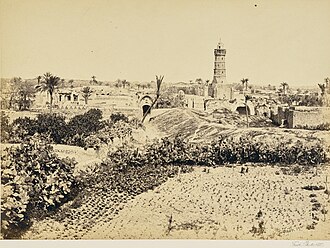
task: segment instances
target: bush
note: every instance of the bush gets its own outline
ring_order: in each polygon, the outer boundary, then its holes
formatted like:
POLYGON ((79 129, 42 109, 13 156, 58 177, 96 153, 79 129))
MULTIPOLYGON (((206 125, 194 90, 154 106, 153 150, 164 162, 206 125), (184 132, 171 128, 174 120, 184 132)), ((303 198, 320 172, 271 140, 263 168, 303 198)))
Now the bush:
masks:
POLYGON ((67 130, 67 126, 65 121, 65 117, 63 115, 55 114, 41 114, 37 116, 36 123, 37 129, 36 133, 43 134, 51 139, 54 143, 61 144, 65 143, 65 140, 69 134, 67 130))
POLYGON ((28 117, 20 117, 16 119, 15 119, 12 124, 12 131, 10 139, 10 142, 14 143, 18 143, 23 142, 23 141, 27 136, 31 136, 38 132, 38 128, 36 122, 36 120, 28 117))
POLYGON ((126 114, 118 113, 112 113, 110 117, 110 121, 113 123, 115 123, 119 121, 128 122, 129 120, 128 116, 124 115, 126 114))
POLYGON ((83 147, 86 145, 85 142, 85 138, 101 129, 105 126, 103 122, 101 121, 102 119, 102 111, 98 109, 92 109, 81 115, 77 115, 72 118, 67 124, 68 132, 72 138, 68 137, 67 143, 73 145, 75 145, 83 147))
POLYGON ((35 120, 28 117, 20 118, 14 120, 12 126, 10 138, 10 142, 17 143, 23 142, 25 139, 37 134, 41 135, 48 139, 48 142, 59 144, 77 145, 78 146, 85 147, 85 138, 101 129, 106 125, 101 121, 102 117, 102 111, 96 109, 92 109, 83 114, 74 116, 67 124, 64 115, 54 114, 39 114, 35 120))
POLYGON ((72 197, 72 191, 77 185, 73 173, 75 162, 70 159, 60 159, 54 152, 52 147, 46 144, 37 137, 34 137, 17 147, 12 147, 6 150, 3 155, 1 161, 1 185, 2 189, 1 204, 1 231, 5 238, 11 238, 16 236, 30 224, 31 218, 36 217, 40 217, 55 209, 72 197))
POLYGON ((69 136, 64 116, 56 114, 52 114, 46 113, 48 114, 39 114, 36 119, 32 119, 28 117, 20 118, 13 120, 12 129, 11 142, 15 143, 19 143, 32 136, 35 134, 41 134, 45 137, 48 137, 49 141, 53 143, 61 144, 65 143, 67 136, 69 136))

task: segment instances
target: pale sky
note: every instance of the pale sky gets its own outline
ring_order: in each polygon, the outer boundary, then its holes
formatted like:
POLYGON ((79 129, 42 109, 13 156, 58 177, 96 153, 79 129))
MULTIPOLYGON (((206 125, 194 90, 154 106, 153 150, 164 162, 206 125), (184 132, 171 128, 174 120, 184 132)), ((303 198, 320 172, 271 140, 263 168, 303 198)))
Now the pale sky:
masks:
POLYGON ((112 81, 119 78, 131 81, 150 81, 155 79, 155 75, 164 75, 167 82, 189 81, 197 78, 212 79, 214 58, 213 51, 220 37, 227 50, 226 64, 228 82, 237 82, 244 77, 249 78, 250 83, 279 84, 284 81, 293 86, 316 84, 323 81, 325 77, 330 77, 330 0, 269 0, 265 1, 235 0, 118 0, 0 0, 1 18, 1 65, 0 76, 7 78, 18 76, 25 78, 33 78, 48 71, 65 79, 89 79, 94 74, 99 80, 112 81))

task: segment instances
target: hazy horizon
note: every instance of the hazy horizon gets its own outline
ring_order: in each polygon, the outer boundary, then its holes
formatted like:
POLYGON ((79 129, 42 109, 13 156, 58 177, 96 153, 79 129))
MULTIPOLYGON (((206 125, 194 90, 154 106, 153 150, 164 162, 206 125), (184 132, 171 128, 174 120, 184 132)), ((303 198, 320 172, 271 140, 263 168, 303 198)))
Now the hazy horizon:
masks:
POLYGON ((237 83, 243 78, 248 78, 251 84, 279 85, 283 80, 293 87, 317 85, 330 75, 330 14, 330 1, 325 0, 257 1, 226 0, 218 1, 183 0, 177 1, 171 0, 162 2, 147 0, 116 1, 94 0, 67 1, 33 0, 26 1, 14 0, 1 0, 1 68, 0 72, 1 78, 9 78, 13 77, 34 78, 48 71, 66 79, 89 80, 93 74, 101 81, 113 81, 119 78, 131 81, 155 81, 155 75, 164 75, 167 82, 188 82, 197 78, 212 80, 214 56, 213 51, 220 37, 227 50, 226 65, 228 82, 237 83))

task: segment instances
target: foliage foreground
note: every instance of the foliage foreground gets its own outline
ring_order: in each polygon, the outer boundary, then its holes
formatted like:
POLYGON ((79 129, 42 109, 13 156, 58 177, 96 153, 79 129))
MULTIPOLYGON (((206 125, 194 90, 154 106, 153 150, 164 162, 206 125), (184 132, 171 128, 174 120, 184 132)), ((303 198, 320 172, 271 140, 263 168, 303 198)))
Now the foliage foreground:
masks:
POLYGON ((53 211, 66 201, 73 198, 75 189, 77 184, 73 174, 75 162, 69 159, 60 159, 53 150, 52 146, 48 145, 37 138, 33 138, 17 147, 11 147, 4 152, 1 161, 1 231, 5 238, 10 238, 15 237, 30 225, 32 217, 41 218, 53 211))
POLYGON ((263 165, 269 164, 290 165, 298 165, 307 168, 313 167, 327 161, 326 148, 316 139, 311 142, 305 143, 298 140, 290 144, 282 140, 270 144, 248 136, 235 139, 230 136, 221 136, 210 144, 192 144, 179 137, 173 139, 165 138, 153 142, 140 149, 130 147, 125 145, 109 153, 107 157, 102 163, 94 165, 74 176, 75 161, 68 159, 61 159, 56 155, 51 146, 47 144, 38 137, 34 136, 17 147, 12 147, 4 153, 1 162, 1 182, 2 186, 1 207, 1 231, 5 238, 16 238, 31 225, 32 219, 41 219, 46 216, 57 211, 62 204, 70 200, 78 208, 92 191, 96 194, 106 193, 105 197, 110 197, 116 194, 120 194, 127 199, 153 189, 179 173, 191 172, 194 166, 208 166, 215 167, 231 164, 259 163, 263 165))

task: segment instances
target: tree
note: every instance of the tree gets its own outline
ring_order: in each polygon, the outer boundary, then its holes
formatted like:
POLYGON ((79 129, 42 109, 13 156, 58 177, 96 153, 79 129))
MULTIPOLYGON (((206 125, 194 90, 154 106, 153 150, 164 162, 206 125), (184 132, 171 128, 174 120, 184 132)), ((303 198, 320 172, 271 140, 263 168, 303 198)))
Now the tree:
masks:
POLYGON ((50 111, 52 110, 53 100, 53 95, 55 90, 59 87, 61 80, 60 78, 54 75, 53 75, 49 72, 48 72, 44 74, 42 80, 40 81, 40 85, 38 85, 36 86, 36 90, 42 92, 48 92, 50 97, 50 111))
MULTIPOLYGON (((22 84, 22 78, 18 77, 15 77, 10 80, 10 87, 9 92, 10 90, 9 104, 9 108, 12 108, 16 102, 16 99, 19 86, 22 84)), ((1 85, 2 87, 3 89, 3 85, 1 85)), ((1 84, 3 84, 2 81, 1 84)))
POLYGON ((123 79, 125 80, 122 80, 122 84, 123 88, 126 88, 127 82, 128 84, 127 80, 123 79))
POLYGON ((329 86, 330 82, 330 78, 328 77, 324 79, 326 87, 327 89, 329 86))
POLYGON ((248 81, 250 79, 246 78, 243 78, 241 81, 243 88, 243 92, 244 90, 244 85, 245 87, 245 91, 247 91, 248 81))
POLYGON ((285 96, 287 94, 288 84, 289 83, 283 82, 281 84, 282 88, 282 91, 285 96))
POLYGON ((72 80, 71 78, 68 82, 68 83, 70 86, 70 88, 74 88, 73 84, 74 82, 73 78, 72 80))
POLYGON ((249 115, 248 111, 248 107, 247 103, 249 99, 250 101, 251 97, 247 95, 245 95, 245 101, 246 115, 247 126, 249 129, 249 124, 248 115, 249 115))
POLYGON ((33 101, 33 99, 35 96, 35 88, 33 82, 25 80, 18 86, 17 91, 15 102, 18 106, 18 108, 21 112, 21 110, 26 110, 30 108, 33 101))
POLYGON ((160 95, 160 89, 164 76, 156 76, 156 97, 154 101, 152 103, 148 110, 144 115, 142 119, 142 123, 143 123, 147 115, 153 107, 157 101, 160 95))
POLYGON ((38 86, 40 83, 42 78, 43 77, 39 75, 37 78, 38 86))
POLYGON ((60 82, 58 88, 64 88, 66 83, 65 80, 66 79, 60 79, 60 82))
POLYGON ((91 88, 89 87, 84 87, 82 90, 82 94, 83 92, 82 97, 84 98, 85 102, 86 106, 87 105, 89 97, 91 96, 92 92, 91 88))
POLYGON ((326 85, 324 84, 318 84, 319 87, 321 91, 321 96, 323 97, 325 95, 326 89, 326 85))
POLYGON ((14 77, 14 78, 10 80, 11 86, 10 93, 9 106, 10 108, 14 106, 15 105, 18 109, 20 111, 29 109, 32 103, 35 96, 35 92, 34 83, 31 81, 24 80, 24 81, 19 77, 14 77))
POLYGON ((122 80, 118 79, 117 80, 115 86, 115 87, 119 88, 123 86, 122 80))
MULTIPOLYGON (((251 97, 247 95, 246 96, 244 92, 245 100, 246 116, 247 123, 247 127, 249 127, 248 114, 248 110, 247 101, 251 99, 251 97)), ((243 93, 244 91, 244 85, 245 87, 247 92, 248 78, 243 78, 241 81, 243 88, 243 93)))
POLYGON ((198 78, 194 81, 198 84, 202 84, 203 82, 204 81, 200 78, 198 78))

